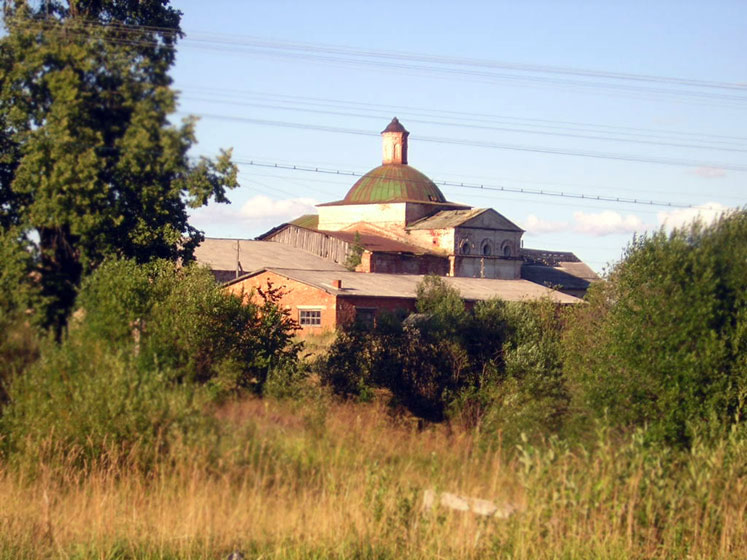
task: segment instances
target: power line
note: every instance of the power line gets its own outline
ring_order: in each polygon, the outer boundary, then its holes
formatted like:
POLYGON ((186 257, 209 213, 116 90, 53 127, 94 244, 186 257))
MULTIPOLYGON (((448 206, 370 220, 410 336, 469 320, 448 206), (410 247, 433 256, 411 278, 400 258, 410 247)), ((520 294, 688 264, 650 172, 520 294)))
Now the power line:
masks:
MULTIPOLYGON (((413 115, 444 119, 455 119, 462 123, 466 120, 479 123, 494 122, 506 124, 537 127, 576 131, 589 129, 594 133, 608 133, 634 137, 671 139, 676 138, 678 142, 684 139, 701 140, 709 137, 713 143, 744 147, 747 137, 710 134, 706 133, 618 126, 584 122, 556 121, 547 119, 521 118, 511 116, 448 110, 432 110, 409 106, 396 106, 358 102, 345 100, 285 95, 278 93, 221 89, 187 85, 186 89, 210 94, 209 98, 198 98, 203 101, 227 103, 237 105, 257 106, 257 104, 244 101, 247 97, 269 100, 275 103, 291 104, 295 107, 312 106, 339 109, 343 107, 358 111, 364 111, 375 114, 378 118, 382 112, 388 113, 413 115), (242 101, 227 100, 238 95, 242 101)), ((285 109, 284 105, 278 106, 285 109)))
MULTIPOLYGON (((229 50, 256 55, 261 54, 327 63, 451 75, 456 74, 500 81, 581 88, 685 98, 743 103, 747 100, 747 87, 739 83, 721 82, 652 75, 644 75, 537 65, 520 64, 497 61, 361 49, 341 46, 262 39, 256 37, 209 33, 192 32, 186 35, 185 46, 194 40, 201 48, 229 50), (498 74, 497 70, 514 72, 517 74, 498 74), (735 92, 738 95, 715 93, 716 91, 735 92), (662 85, 681 89, 661 89, 662 85), (559 79, 553 76, 573 77, 559 79)), ((86 28, 110 28, 118 33, 135 35, 136 41, 119 41, 122 44, 176 48, 172 45, 142 40, 142 32, 171 34, 169 42, 175 42, 175 29, 105 24, 97 22, 78 22, 83 29, 68 31, 84 35, 86 28)), ((24 20, 25 25, 45 26, 48 31, 59 25, 57 21, 42 20, 24 20)))
MULTIPOLYGON (((618 138, 589 133, 556 132, 543 130, 532 130, 516 128, 491 126, 486 125, 427 120, 415 118, 408 118, 408 122, 454 127, 493 131, 543 135, 629 143, 648 145, 702 149, 730 152, 747 153, 747 149, 726 147, 703 144, 691 144, 675 142, 664 142, 651 140, 628 138, 618 138)), ((368 115, 357 113, 312 109, 255 103, 225 101, 217 99, 194 98, 187 96, 186 99, 195 99, 199 101, 216 102, 223 104, 239 105, 260 108, 298 111, 310 113, 340 116, 376 119, 380 120, 380 115, 368 115)))
MULTIPOLYGON (((548 196, 562 198, 570 198, 579 200, 652 206, 657 206, 675 208, 700 208, 696 205, 672 202, 649 200, 634 198, 617 197, 541 189, 535 189, 488 185, 446 181, 434 181, 435 184, 446 187, 454 187, 484 191, 516 193, 541 196, 548 196)), ((360 177, 366 174, 353 171, 347 171, 317 167, 249 160, 234 159, 234 164, 297 171, 318 173, 343 176, 360 177)))
MULTIPOLYGON (((694 160, 660 157, 644 156, 603 152, 588 150, 561 149, 548 147, 502 143, 485 141, 427 136, 412 136, 419 141, 425 142, 449 144, 527 152, 595 158, 688 167, 703 167, 718 168, 735 171, 747 171, 747 166, 722 162, 709 162, 694 160)), ((265 126, 300 129, 365 136, 378 136, 378 134, 367 130, 327 126, 304 123, 205 113, 196 113, 205 118, 242 122, 265 126)))

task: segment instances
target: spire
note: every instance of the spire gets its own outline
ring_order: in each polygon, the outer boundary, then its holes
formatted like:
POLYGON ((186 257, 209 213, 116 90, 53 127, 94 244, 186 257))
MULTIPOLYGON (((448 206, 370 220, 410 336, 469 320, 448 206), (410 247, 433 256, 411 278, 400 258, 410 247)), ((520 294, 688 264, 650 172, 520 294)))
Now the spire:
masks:
POLYGON ((407 164, 407 140, 409 133, 402 125, 395 116, 387 127, 382 132, 382 140, 383 164, 407 164))

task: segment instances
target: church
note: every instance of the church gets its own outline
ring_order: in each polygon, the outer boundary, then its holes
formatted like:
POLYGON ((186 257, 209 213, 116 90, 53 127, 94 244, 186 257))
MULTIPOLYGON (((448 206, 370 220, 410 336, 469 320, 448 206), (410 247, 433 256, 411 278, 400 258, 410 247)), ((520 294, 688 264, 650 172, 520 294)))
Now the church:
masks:
POLYGON ((424 275, 437 275, 459 290, 468 303, 495 297, 517 301, 548 297, 561 304, 577 303, 597 275, 571 253, 523 248, 521 228, 492 208, 476 208, 448 201, 433 180, 408 164, 408 132, 395 117, 382 132, 382 164, 362 176, 341 200, 317 205, 318 214, 306 215, 272 229, 254 240, 206 239, 196 251, 197 261, 209 266, 230 292, 248 294, 270 283, 286 292, 283 301, 302 328, 301 335, 320 333, 352 320, 372 322, 381 311, 414 310, 415 292, 424 275))

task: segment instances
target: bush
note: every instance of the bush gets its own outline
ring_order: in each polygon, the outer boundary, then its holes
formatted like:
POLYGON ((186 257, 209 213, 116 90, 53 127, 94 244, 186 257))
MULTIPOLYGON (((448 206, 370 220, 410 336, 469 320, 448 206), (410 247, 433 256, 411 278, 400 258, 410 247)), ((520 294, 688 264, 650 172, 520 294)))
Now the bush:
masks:
POLYGON ((559 348, 560 328, 557 306, 549 301, 515 304, 494 300, 477 303, 472 312, 468 311, 459 293, 438 277, 426 277, 418 288, 417 313, 403 321, 391 316, 380 317, 372 330, 356 325, 340 333, 322 367, 322 380, 341 395, 364 397, 375 387, 385 387, 393 394, 392 404, 401 405, 417 416, 434 421, 457 416, 473 425, 481 424, 487 417, 493 433, 510 423, 516 424, 516 408, 506 407, 506 390, 512 394, 511 399, 524 413, 531 408, 532 429, 557 429, 560 418, 567 407, 567 396, 561 373, 559 348))
POLYGON ((78 301, 85 316, 75 328, 87 337, 108 342, 112 348, 130 347, 138 356, 139 368, 169 370, 178 382, 191 381, 203 383, 220 377, 219 384, 226 388, 249 388, 261 393, 268 374, 274 368, 295 366, 300 346, 291 340, 297 326, 286 311, 276 305, 282 294, 272 286, 260 291, 262 303, 258 305, 227 293, 217 284, 208 269, 192 266, 182 268, 164 260, 140 266, 132 261, 122 260, 107 262, 84 282, 78 301))
POLYGON ((729 425, 744 418, 747 393, 747 212, 743 210, 724 217, 710 227, 697 224, 667 234, 663 231, 636 239, 631 244, 623 261, 613 269, 607 282, 593 287, 588 299, 589 305, 577 308, 571 328, 565 338, 565 363, 579 407, 621 426, 650 425, 650 437, 681 445, 689 445, 694 430, 702 431, 707 428, 723 433, 729 425))
POLYGON ((190 437, 199 437, 210 423, 202 413, 207 401, 245 388, 261 393, 271 372, 274 390, 290 390, 296 376, 299 345, 291 340, 296 324, 276 305, 281 293, 271 286, 260 292, 261 304, 246 303, 221 289, 208 270, 192 266, 178 267, 164 260, 142 265, 124 259, 107 262, 83 282, 78 300, 79 307, 62 342, 45 345, 40 358, 24 375, 16 375, 8 387, 9 404, 4 408, 0 426, 8 453, 31 460, 48 459, 58 453, 78 453, 81 465, 109 457, 130 457, 138 465, 147 464, 165 448, 190 437))
POLYGON ((202 413, 204 400, 194 385, 169 383, 169 371, 138 369, 131 353, 114 351, 101 343, 72 339, 46 350, 41 360, 24 375, 17 376, 9 389, 10 402, 0 421, 5 440, 5 451, 31 469, 38 464, 54 464, 56 459, 65 458, 65 464, 89 467, 102 461, 126 462, 132 466, 146 468, 162 453, 178 441, 199 437, 201 430, 197 427, 208 428, 210 423, 202 413))

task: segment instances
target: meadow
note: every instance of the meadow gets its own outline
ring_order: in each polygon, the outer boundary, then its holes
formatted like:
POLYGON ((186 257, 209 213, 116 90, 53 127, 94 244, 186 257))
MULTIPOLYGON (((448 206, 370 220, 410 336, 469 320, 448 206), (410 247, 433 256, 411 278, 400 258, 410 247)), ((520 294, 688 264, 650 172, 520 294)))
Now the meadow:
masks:
POLYGON ((621 438, 599 427, 585 446, 574 447, 556 438, 504 448, 500 443, 485 444, 478 432, 454 425, 435 425, 422 429, 413 418, 395 417, 383 403, 340 403, 321 394, 311 403, 251 398, 225 404, 211 411, 221 429, 200 441, 174 446, 146 469, 130 457, 138 455, 136 446, 124 452, 112 444, 97 461, 80 468, 74 448, 51 454, 57 460, 21 469, 4 463, 0 468, 0 559, 70 558, 117 559, 223 558, 235 550, 250 558, 304 559, 321 558, 703 558, 743 558, 747 545, 747 444, 736 432, 716 445, 694 444, 687 452, 649 446, 640 432, 621 438), (516 512, 507 519, 483 517, 470 512, 423 508, 423 493, 428 488, 512 504, 516 512))

